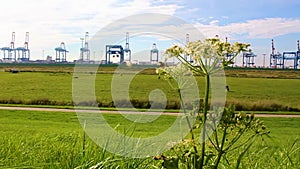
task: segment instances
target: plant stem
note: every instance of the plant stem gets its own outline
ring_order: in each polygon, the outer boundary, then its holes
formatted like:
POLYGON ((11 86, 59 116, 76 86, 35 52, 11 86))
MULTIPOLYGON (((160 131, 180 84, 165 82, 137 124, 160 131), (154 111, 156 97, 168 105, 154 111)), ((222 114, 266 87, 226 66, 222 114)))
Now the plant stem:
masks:
POLYGON ((222 156, 224 152, 223 149, 225 142, 225 141, 227 134, 227 127, 225 127, 224 130, 222 139, 220 149, 219 147, 218 154, 215 166, 214 165, 214 169, 217 169, 220 162, 222 156))
POLYGON ((202 151, 200 164, 200 168, 202 169, 204 165, 205 151, 206 146, 205 148, 206 132, 206 122, 208 110, 208 104, 210 88, 210 76, 211 75, 207 74, 205 76, 205 97, 204 102, 203 119, 203 128, 202 141, 201 139, 202 143, 201 142, 202 146, 202 151))
POLYGON ((85 131, 86 125, 86 120, 84 121, 83 134, 83 138, 82 151, 83 156, 85 156, 85 149, 86 135, 85 131))
MULTIPOLYGON (((195 139, 192 126, 191 125, 190 121, 186 113, 186 111, 183 100, 181 95, 181 91, 182 90, 178 89, 178 93, 180 98, 181 105, 183 109, 187 122, 191 135, 193 142, 195 139)), ((198 153, 197 147, 194 145, 193 144, 193 148, 196 154, 198 153)))

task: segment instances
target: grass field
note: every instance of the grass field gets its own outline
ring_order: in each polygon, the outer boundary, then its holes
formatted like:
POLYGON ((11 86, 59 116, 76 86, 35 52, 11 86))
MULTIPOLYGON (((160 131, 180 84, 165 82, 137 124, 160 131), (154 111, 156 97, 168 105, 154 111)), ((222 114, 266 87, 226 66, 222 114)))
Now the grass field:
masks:
POLYGON ((268 106, 272 107, 276 110, 276 106, 287 106, 297 108, 299 108, 300 104, 299 105, 300 97, 300 91, 296 89, 300 83, 300 79, 276 79, 254 78, 231 78, 227 78, 227 82, 230 86, 232 92, 228 92, 228 96, 227 98, 229 102, 237 103, 243 105, 250 105, 255 111, 255 105, 257 105, 257 108, 265 106, 268 107, 268 106))
MULTIPOLYGON (((0 168, 88 168, 97 164, 99 168, 156 168, 160 166, 160 161, 154 161, 152 157, 141 159, 134 159, 117 156, 102 149, 90 139, 86 137, 75 113, 55 112, 0 110, 0 168)), ((0 104, 14 106, 51 106, 65 108, 73 108, 72 93, 72 83, 95 75, 88 73, 80 77, 73 77, 73 65, 0 64, 0 104), (17 69, 20 73, 10 73, 9 69, 17 69)), ((259 113, 267 113, 274 111, 279 114, 297 114, 300 109, 300 89, 300 75, 299 71, 287 70, 243 69, 230 69, 226 70, 226 80, 231 90, 227 93, 227 104, 235 104, 237 110, 252 111, 259 113)), ((298 168, 300 164, 300 127, 300 118, 261 118, 271 132, 270 137, 256 143, 244 157, 240 168, 298 168)), ((149 108, 149 95, 153 90, 160 89, 165 93, 168 101, 168 109, 179 109, 179 97, 174 89, 170 88, 167 82, 159 78, 155 73, 155 69, 147 69, 134 77, 130 84, 129 89, 130 98, 136 108, 149 108)), ((175 116, 163 116, 150 123, 133 123, 120 115, 112 114, 105 114, 104 117, 109 124, 118 131, 137 138, 144 138, 157 135, 168 128, 174 121, 175 116)), ((111 82, 115 66, 104 66, 98 68, 95 84, 95 90, 97 101, 97 106, 104 107, 113 107, 111 92, 111 82)), ((198 84, 200 91, 199 95, 203 97, 203 81, 202 77, 197 77, 198 84)), ((221 166, 228 168, 234 161, 227 162, 224 160, 221 166)), ((85 106, 91 105, 91 100, 79 104, 85 106)), ((235 154, 231 154, 227 159, 236 159, 235 154)), ((115 76, 127 77, 127 74, 119 74, 115 76)), ((133 67, 130 71, 140 69, 140 67, 133 67)))
MULTIPOLYGON (((121 168, 153 168, 159 164, 151 158, 141 159, 130 159, 116 156, 104 151, 89 139, 85 141, 84 156, 83 153, 83 132, 75 113, 51 112, 0 110, 0 146, 0 168, 74 168, 80 166, 84 168, 90 167, 101 162, 105 165, 115 169, 118 165, 121 168)), ((265 139, 264 145, 268 145, 261 149, 260 143, 251 149, 244 159, 242 168, 297 168, 300 164, 300 156, 299 152, 300 146, 299 142, 300 130, 299 126, 300 118, 289 119, 291 118, 262 118, 266 125, 271 131, 270 138, 265 139), (299 138, 294 147, 290 148, 297 138, 299 138)), ((175 117, 171 116, 162 116, 157 120, 152 123, 145 124, 137 123, 132 124, 119 115, 113 114, 106 114, 105 117, 108 123, 112 126, 118 126, 120 132, 129 127, 134 128, 134 133, 136 137, 147 137, 156 135, 165 130, 171 124, 175 117)))
MULTIPOLYGON (((72 106, 72 82, 80 79, 74 79, 72 72, 24 72, 14 74, 7 72, 0 72, 0 103, 5 104, 49 105, 66 106, 72 106)), ((230 87, 230 91, 227 94, 227 103, 236 105, 237 110, 251 110, 258 111, 262 110, 269 111, 299 111, 300 107, 300 90, 297 89, 300 85, 300 79, 261 78, 227 77, 227 83, 230 87)), ((149 108, 149 96, 152 90, 161 89, 166 95, 169 106, 166 108, 173 109, 179 109, 179 97, 174 89, 170 88, 167 82, 161 79, 158 79, 158 75, 139 74, 131 81, 129 91, 131 100, 135 101, 134 106, 140 108, 149 108)), ((98 103, 102 107, 113 107, 111 93, 111 81, 114 74, 102 74, 98 74, 95 83, 95 90, 98 103)), ((200 91, 200 96, 203 96, 202 81, 202 77, 197 77, 200 91)), ((89 105, 88 101, 82 105, 89 105)), ((94 76, 88 74, 85 76, 94 76)))

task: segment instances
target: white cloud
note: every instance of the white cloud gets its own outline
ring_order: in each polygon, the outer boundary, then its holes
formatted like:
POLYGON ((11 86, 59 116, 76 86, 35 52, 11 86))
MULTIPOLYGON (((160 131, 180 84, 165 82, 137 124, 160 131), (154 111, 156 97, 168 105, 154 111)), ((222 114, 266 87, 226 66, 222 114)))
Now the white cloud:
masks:
POLYGON ((209 24, 212 25, 217 26, 219 22, 219 20, 212 20, 212 22, 211 20, 209 24))
MULTIPOLYGON (((266 57, 267 60, 265 64, 268 65, 269 63, 269 53, 271 49, 271 43, 270 39, 290 34, 296 33, 300 34, 300 19, 276 18, 266 18, 262 19, 258 19, 245 21, 246 22, 233 23, 225 25, 220 25, 214 24, 217 22, 211 22, 210 24, 206 24, 198 23, 194 25, 207 37, 213 37, 218 34, 223 40, 227 37, 232 41, 241 41, 241 39, 247 39, 253 42, 257 39, 261 39, 264 40, 260 42, 260 45, 256 44, 251 44, 251 47, 257 55, 256 61, 256 65, 263 65, 263 54, 267 54, 266 57)), ((287 51, 291 50, 291 51, 295 50, 295 41, 284 41, 284 43, 277 45, 279 51, 287 51)), ((241 59, 242 58, 238 57, 238 62, 241 66, 241 59)))
POLYGON ((213 21, 208 25, 198 23, 194 25, 204 34, 209 37, 219 34, 218 35, 225 37, 225 36, 233 38, 237 38, 241 36, 247 38, 252 38, 250 39, 259 38, 273 38, 282 35, 293 33, 300 33, 300 19, 273 18, 264 18, 266 19, 249 20, 245 22, 237 23, 233 23, 226 25, 221 26, 217 25, 218 21, 213 21))
POLYGON ((72 59, 77 59, 79 55, 80 41, 79 37, 83 37, 85 32, 89 31, 91 36, 99 30, 99 29, 116 20, 127 16, 140 13, 151 12, 173 15, 180 6, 175 4, 169 4, 153 5, 150 0, 137 0, 122 2, 118 0, 101 1, 97 0, 82 1, 78 0, 42 0, 38 1, 34 0, 27 0, 26 3, 21 0, 10 0, 2 3, 0 18, 3 22, 0 26, 0 38, 1 36, 0 47, 8 46, 11 38, 11 32, 16 31, 16 39, 15 46, 23 46, 24 40, 25 32, 30 32, 30 39, 29 46, 32 52, 33 59, 41 59, 42 50, 45 50, 45 54, 54 55, 55 53, 54 48, 59 46, 60 42, 64 41, 67 47, 73 44, 79 48, 71 50, 69 56, 72 56, 72 59))

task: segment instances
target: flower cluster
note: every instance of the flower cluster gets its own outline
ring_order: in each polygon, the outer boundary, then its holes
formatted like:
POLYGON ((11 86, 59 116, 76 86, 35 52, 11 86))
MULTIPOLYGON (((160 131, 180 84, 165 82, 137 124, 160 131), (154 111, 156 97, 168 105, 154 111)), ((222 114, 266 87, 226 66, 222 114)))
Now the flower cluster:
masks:
POLYGON ((174 89, 182 89, 189 85, 189 79, 188 75, 192 74, 191 73, 188 68, 184 65, 182 64, 178 64, 178 65, 166 67, 156 69, 156 73, 163 76, 163 78, 169 82, 169 85, 174 89), (178 86, 173 86, 173 83, 171 83, 172 80, 176 80, 178 86))
POLYGON ((247 51, 250 44, 240 43, 241 42, 236 42, 232 44, 228 42, 223 42, 218 38, 210 38, 202 41, 201 40, 189 42, 184 48, 178 45, 175 45, 167 49, 165 52, 169 57, 176 57, 183 63, 187 65, 191 68, 195 66, 201 66, 198 70, 203 72, 205 74, 213 73, 216 67, 222 67, 226 66, 232 62, 233 58, 237 56, 241 52, 247 51), (190 64, 182 55, 190 55, 193 57, 194 63, 190 64), (226 60, 226 55, 229 54, 234 55, 230 60, 226 60))
POLYGON ((177 57, 183 54, 184 52, 184 50, 181 46, 177 45, 173 45, 173 46, 169 48, 164 52, 168 55, 169 59, 171 57, 177 57))

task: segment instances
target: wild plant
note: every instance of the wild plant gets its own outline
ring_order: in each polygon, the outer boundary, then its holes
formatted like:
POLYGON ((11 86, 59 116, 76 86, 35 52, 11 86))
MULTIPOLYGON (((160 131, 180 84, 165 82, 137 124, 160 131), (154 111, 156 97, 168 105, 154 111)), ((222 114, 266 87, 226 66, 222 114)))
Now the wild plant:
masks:
MULTIPOLYGON (((249 44, 236 42, 232 44, 228 42, 223 42, 218 38, 212 38, 210 39, 200 40, 188 43, 185 47, 174 45, 166 50, 166 54, 170 57, 176 57, 180 61, 179 65, 171 67, 165 67, 158 69, 158 73, 164 76, 168 81, 172 80, 174 76, 188 76, 187 70, 191 71, 193 75, 205 77, 205 94, 202 102, 198 99, 198 112, 191 112, 185 111, 183 98, 179 97, 184 110, 184 116, 188 122, 190 130, 190 136, 185 138, 179 143, 174 146, 170 155, 161 155, 154 158, 162 161, 163 168, 193 168, 197 169, 208 168, 218 168, 222 160, 229 164, 230 162, 226 157, 231 153, 239 152, 236 159, 236 168, 238 168, 244 155, 253 144, 258 136, 262 136, 268 133, 262 121, 255 118, 253 114, 249 115, 241 113, 235 113, 234 105, 227 108, 215 106, 210 104, 211 90, 211 80, 212 76, 222 70, 227 66, 233 63, 234 58, 242 52, 248 51, 249 44), (196 116, 197 121, 193 124, 189 123, 190 116, 196 116), (184 56, 193 56, 193 62, 188 61, 184 56), (210 107, 215 107, 211 111, 210 107), (199 129, 202 129, 200 134, 199 129), (230 55, 232 57, 226 57, 230 55)), ((182 88, 187 84, 177 80, 177 90, 180 97, 182 88)))

